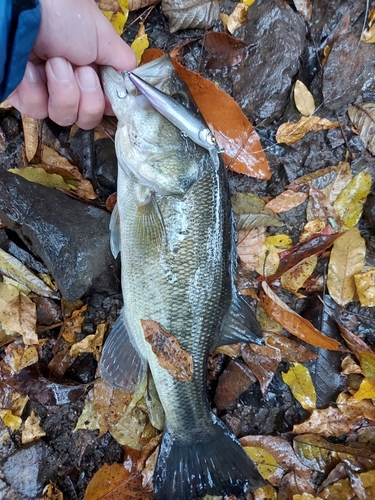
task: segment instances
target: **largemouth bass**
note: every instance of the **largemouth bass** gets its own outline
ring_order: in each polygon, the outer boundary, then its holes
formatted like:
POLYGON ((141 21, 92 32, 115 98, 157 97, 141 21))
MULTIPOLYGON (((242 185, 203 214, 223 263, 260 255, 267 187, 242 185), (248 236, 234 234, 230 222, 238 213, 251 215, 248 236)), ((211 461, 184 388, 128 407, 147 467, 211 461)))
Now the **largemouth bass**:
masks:
MULTIPOLYGON (((159 500, 191 500, 205 495, 238 494, 257 488, 265 483, 253 463, 229 430, 210 410, 206 394, 206 371, 208 354, 220 345, 249 341, 262 343, 260 328, 249 305, 238 292, 234 284, 237 262, 233 219, 225 171, 219 154, 202 148, 151 105, 148 99, 137 90, 126 74, 120 75, 106 66, 102 72, 104 90, 118 119, 115 144, 119 167, 118 172, 117 206, 111 218, 111 246, 114 254, 121 250, 122 284, 124 307, 105 344, 100 364, 101 376, 111 384, 133 392, 144 378, 149 365, 165 414, 165 425, 154 477, 154 499, 159 500), (189 380, 179 381, 162 366, 144 335, 141 320, 154 320, 169 334, 174 336, 193 361, 193 374, 189 380)), ((178 77, 169 58, 165 56, 136 69, 134 73, 153 86, 182 103, 189 118, 189 112, 204 122, 184 83, 178 77)))

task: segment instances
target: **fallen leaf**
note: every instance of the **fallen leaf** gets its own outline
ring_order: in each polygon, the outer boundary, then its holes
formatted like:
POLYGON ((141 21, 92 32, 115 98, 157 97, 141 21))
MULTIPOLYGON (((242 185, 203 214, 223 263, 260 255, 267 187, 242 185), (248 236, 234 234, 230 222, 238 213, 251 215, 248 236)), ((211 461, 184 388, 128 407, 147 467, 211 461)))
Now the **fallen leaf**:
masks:
POLYGON ((373 380, 365 378, 366 379, 363 379, 359 388, 357 392, 353 396, 356 401, 360 401, 364 399, 375 399, 375 380, 373 380))
POLYGON ((275 234, 277 235, 268 236, 266 239, 265 246, 270 249, 274 248, 278 253, 280 253, 292 247, 292 240, 289 235, 281 234, 275 234))
POLYGON ((114 1, 106 0, 95 0, 102 12, 107 18, 111 23, 116 32, 121 35, 128 17, 128 0, 118 0, 114 1))
POLYGON ((368 450, 363 448, 356 448, 347 446, 340 444, 334 444, 321 437, 310 434, 294 437, 293 445, 295 452, 303 464, 318 472, 326 474, 342 460, 347 460, 354 466, 366 469, 370 469, 375 466, 375 454, 368 450))
POLYGON ((328 222, 334 227, 341 228, 342 222, 340 215, 338 213, 333 207, 326 196, 322 191, 315 188, 311 185, 309 192, 309 200, 306 212, 307 220, 309 221, 318 219, 326 222, 327 224, 328 222))
POLYGON ((299 238, 299 243, 305 242, 309 240, 314 236, 315 236, 322 232, 326 226, 326 221, 324 221, 320 219, 316 219, 310 221, 306 223, 303 229, 303 231, 299 238))
POLYGON ((98 416, 94 408, 93 391, 90 391, 85 401, 84 407, 78 419, 75 427, 73 431, 74 432, 81 429, 91 430, 95 430, 100 429, 98 420, 98 416))
POLYGON ((137 66, 140 62, 143 54, 145 50, 149 47, 149 42, 147 33, 146 33, 144 24, 142 23, 140 26, 139 30, 134 40, 131 45, 131 47, 136 56, 137 66))
POLYGON ((220 6, 218 0, 184 0, 183 2, 174 0, 162 0, 162 10, 164 15, 168 18, 169 24, 169 29, 171 33, 181 30, 197 28, 203 29, 211 27, 214 22, 218 19, 220 6))
POLYGON ((103 380, 101 379, 97 379, 94 384, 93 393, 93 408, 97 415, 100 431, 100 435, 104 434, 117 423, 128 407, 133 397, 131 393, 127 393, 119 389, 112 387, 103 380))
POLYGON ((271 200, 264 206, 264 209, 269 209, 276 213, 282 213, 290 210, 300 205, 307 199, 308 195, 307 193, 292 191, 294 190, 287 190, 282 193, 271 200))
POLYGON ((281 356, 277 349, 268 346, 244 345, 241 350, 242 358, 249 367, 259 382, 262 394, 266 396, 268 387, 271 382, 281 360, 281 356), (259 346, 262 349, 258 349, 259 346))
POLYGON ((48 483, 44 488, 42 494, 41 500, 63 500, 63 493, 59 490, 55 484, 51 483, 48 483))
POLYGON ((297 11, 298 12, 302 15, 305 20, 308 21, 311 19, 312 11, 312 5, 311 0, 293 0, 293 2, 297 11))
POLYGON ((298 343, 294 340, 289 338, 282 335, 279 335, 273 332, 268 332, 262 327, 263 334, 266 341, 267 346, 270 346, 278 350, 282 359, 289 362, 304 362, 311 361, 317 358, 317 354, 309 350, 305 347, 298 343))
POLYGON ((359 491, 355 492, 352 484, 349 479, 341 479, 334 484, 327 487, 319 493, 320 497, 324 500, 352 500, 354 499, 363 500, 375 498, 375 471, 368 471, 370 472, 365 472, 358 475, 358 479, 365 491, 361 499, 358 495, 359 491))
POLYGON ((76 190, 76 185, 70 182, 66 182, 60 175, 47 173, 43 168, 34 166, 30 166, 22 169, 14 169, 12 168, 7 170, 10 172, 20 176, 31 182, 43 185, 47 187, 58 189, 65 191, 76 190))
POLYGON ((303 365, 299 363, 292 363, 289 369, 286 373, 282 372, 283 381, 289 386, 293 395, 299 402, 304 409, 311 412, 316 406, 316 395, 315 388, 312 382, 310 374, 307 368, 303 365))
POLYGON ((230 96, 218 88, 214 83, 203 78, 197 73, 189 71, 174 59, 174 65, 178 74, 187 84, 203 116, 213 131, 219 147, 224 150, 223 157, 225 164, 233 171, 261 179, 269 179, 271 174, 267 160, 258 136, 253 127, 240 108, 230 96))
POLYGON ((41 123, 41 120, 37 120, 29 116, 22 114, 22 122, 24 134, 25 150, 26 159, 30 163, 34 157, 38 149, 41 123))
POLYGON ((316 267, 317 261, 317 256, 311 256, 295 267, 291 270, 285 272, 281 277, 280 282, 282 286, 286 290, 293 292, 291 293, 297 294, 298 290, 303 286, 306 281, 311 275, 316 267))
POLYGON ((240 63, 245 58, 248 49, 246 44, 242 41, 231 36, 223 32, 216 32, 210 31, 205 36, 202 42, 203 47, 208 50, 211 56, 206 65, 206 70, 213 70, 225 67, 230 67, 240 63))
POLYGON ((371 154, 375 155, 375 136, 374 132, 375 128, 375 103, 359 103, 349 108, 348 113, 349 117, 356 128, 359 132, 360 136, 367 148, 371 154))
POLYGON ((236 193, 231 198, 231 202, 234 213, 236 217, 237 227, 238 230, 250 229, 263 226, 270 226, 279 227, 282 225, 277 215, 271 210, 264 209, 266 203, 254 193, 236 193))
POLYGON ((307 191, 310 187, 311 183, 316 189, 321 189, 327 186, 330 182, 334 180, 337 170, 337 166, 329 166, 322 169, 317 170, 304 175, 296 179, 290 184, 286 188, 296 191, 307 191), (323 186, 320 184, 324 184, 323 186))
POLYGON ((141 437, 143 432, 148 422, 147 414, 138 406, 136 406, 129 411, 129 407, 124 414, 114 426, 110 428, 109 432, 119 444, 128 446, 137 450, 142 450, 141 437))
POLYGON ((99 324, 96 329, 96 333, 92 335, 89 335, 79 342, 73 345, 70 350, 70 355, 74 357, 84 353, 92 353, 98 363, 101 355, 103 343, 105 333, 107 328, 106 324, 99 324))
POLYGON ((322 130, 327 130, 339 127, 339 122, 332 122, 324 118, 321 118, 317 116, 311 116, 307 117, 303 117, 296 123, 285 123, 280 126, 276 134, 276 140, 277 144, 284 143, 287 145, 291 145, 303 138, 308 132, 314 132, 322 130))
POLYGON ((218 409, 223 410, 236 401, 238 397, 252 385, 256 380, 250 368, 240 360, 232 359, 219 378, 214 400, 215 404, 218 409))
POLYGON ((248 230, 243 230, 239 231, 238 236, 237 251, 240 258, 246 265, 249 270, 255 270, 258 260, 259 255, 262 249, 264 243, 266 239, 266 227, 259 227, 248 230))
POLYGON ((154 5, 160 1, 158 0, 128 0, 128 8, 130 12, 154 5))
POLYGON ((262 291, 260 297, 262 306, 270 317, 279 322, 285 330, 311 345, 333 350, 340 350, 340 344, 335 340, 325 336, 318 330, 314 328, 312 324, 307 320, 303 318, 285 304, 270 288, 264 280, 262 283, 262 291))
POLYGON ((337 399, 335 406, 331 406, 326 409, 320 410, 314 409, 307 420, 300 424, 294 425, 293 429, 293 433, 298 434, 312 433, 323 436, 339 436, 343 434, 351 432, 352 426, 355 428, 360 425, 364 425, 364 421, 367 419, 371 421, 375 420, 375 408, 372 402, 368 400, 357 401, 346 394, 340 394, 337 399))
MULTIPOLYGON (((9 335, 16 334, 21 335, 25 344, 27 345, 38 344, 38 337, 36 333, 36 306, 27 296, 15 289, 18 293, 12 299, 12 295, 9 301, 0 296, 0 321, 2 325, 2 329, 9 335)), ((2 283, 0 285, 10 286, 2 283)))
POLYGON ((340 305, 344 306, 354 299, 356 289, 355 285, 354 276, 365 266, 365 260, 366 244, 357 227, 353 227, 339 238, 334 243, 331 252, 328 269, 327 282, 329 293, 335 302, 340 305))
POLYGON ((30 443, 35 441, 46 435, 46 434, 40 426, 40 419, 35 413, 32 409, 30 416, 26 420, 24 425, 24 429, 22 431, 22 444, 30 443))
POLYGON ((150 344, 152 349, 158 360, 160 366, 166 370, 174 379, 181 381, 190 381, 193 375, 193 359, 191 354, 182 349, 177 339, 172 335, 165 332, 157 322, 150 320, 141 320, 142 327, 144 331, 146 341, 150 344))
POLYGON ((37 348, 33 345, 26 346, 21 343, 14 342, 5 348, 5 356, 3 359, 6 364, 15 372, 20 370, 37 362, 39 358, 37 348))
POLYGON ((369 268, 365 267, 361 273, 354 275, 354 278, 356 289, 357 294, 362 307, 375 307, 375 268, 369 268))
POLYGON ((350 228, 356 225, 361 216, 364 204, 371 189, 372 180, 371 175, 367 172, 363 171, 354 176, 353 178, 340 193, 333 205, 333 207, 340 216, 346 228, 350 228))
POLYGON ((82 329, 83 322, 85 317, 85 313, 87 309, 88 305, 83 305, 80 309, 76 309, 71 313, 70 317, 64 319, 64 323, 60 334, 67 342, 74 343, 78 334, 81 333, 82 329))
POLYGON ((314 99, 312 95, 303 82, 297 79, 294 88, 294 100, 296 107, 300 113, 304 116, 308 117, 308 116, 313 114, 315 110, 315 106, 314 99))
POLYGON ((278 268, 280 263, 279 253, 275 247, 268 248, 265 243, 262 248, 257 257, 257 261, 254 268, 257 273, 262 276, 266 277, 274 275, 278 268))
POLYGON ((253 491, 253 499, 256 500, 277 500, 277 492, 275 488, 269 484, 266 485, 253 491))
POLYGON ((350 166, 348 162, 344 161, 339 163, 336 167, 337 174, 334 180, 324 188, 321 190, 326 196, 329 202, 332 204, 334 203, 339 195, 342 191, 349 183, 353 177, 350 166))
POLYGON ((19 260, 0 248, 0 273, 24 285, 29 289, 39 295, 56 299, 60 297, 52 290, 40 279, 34 274, 19 260))
POLYGON ((244 446, 244 449, 256 465, 259 472, 264 479, 268 479, 276 473, 279 467, 276 461, 270 453, 259 447, 251 446, 244 446))
POLYGON ((368 28, 363 31, 361 35, 361 41, 365 43, 375 43, 375 25, 374 25, 370 27, 372 28, 368 28))
POLYGON ((227 20, 226 29, 233 35, 234 31, 245 24, 248 6, 243 3, 237 3, 234 10, 229 16, 227 20))

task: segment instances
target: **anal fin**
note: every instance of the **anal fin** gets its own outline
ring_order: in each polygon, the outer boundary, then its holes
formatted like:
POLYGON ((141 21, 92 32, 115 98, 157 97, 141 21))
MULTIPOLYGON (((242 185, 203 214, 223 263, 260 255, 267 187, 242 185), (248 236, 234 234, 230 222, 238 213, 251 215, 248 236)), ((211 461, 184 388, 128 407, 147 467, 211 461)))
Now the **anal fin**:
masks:
POLYGON ((264 342, 261 329, 254 312, 251 307, 240 293, 235 288, 234 291, 231 306, 224 318, 220 335, 215 340, 212 351, 223 345, 227 345, 244 342, 245 343, 254 343, 262 345, 264 342))
POLYGON ((108 383, 113 386, 128 392, 134 392, 144 379, 146 375, 147 363, 132 343, 128 329, 125 323, 123 310, 121 310, 120 316, 115 322, 105 343, 99 365, 99 372, 101 377, 108 383))

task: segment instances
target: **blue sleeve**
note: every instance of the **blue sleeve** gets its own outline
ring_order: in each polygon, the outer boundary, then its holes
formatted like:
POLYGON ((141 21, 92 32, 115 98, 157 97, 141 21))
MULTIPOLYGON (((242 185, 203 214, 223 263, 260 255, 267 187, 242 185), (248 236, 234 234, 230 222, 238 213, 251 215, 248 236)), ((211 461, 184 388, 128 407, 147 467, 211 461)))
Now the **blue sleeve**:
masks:
POLYGON ((41 14, 38 0, 0 0, 0 103, 11 94, 22 80, 28 58, 36 39, 39 30, 41 14))

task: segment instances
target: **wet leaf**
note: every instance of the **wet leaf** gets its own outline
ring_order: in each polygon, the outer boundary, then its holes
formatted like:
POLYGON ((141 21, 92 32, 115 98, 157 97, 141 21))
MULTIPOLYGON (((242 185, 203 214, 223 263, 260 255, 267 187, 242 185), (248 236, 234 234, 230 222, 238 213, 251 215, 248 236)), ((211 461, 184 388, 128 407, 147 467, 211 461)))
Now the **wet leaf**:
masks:
POLYGON ((223 32, 212 32, 207 33, 201 45, 210 52, 211 56, 207 63, 206 68, 208 70, 213 70, 235 65, 241 62, 245 57, 247 53, 247 46, 244 42, 229 35, 223 32))
POLYGON ((304 116, 308 117, 308 116, 313 114, 315 110, 315 106, 314 99, 312 95, 304 83, 297 79, 294 88, 294 100, 296 107, 300 113, 304 116))
POLYGON ((216 406, 220 409, 225 409, 230 405, 245 391, 255 382, 255 378, 251 370, 242 361, 233 359, 229 362, 228 366, 220 376, 219 378, 214 400, 216 406))
POLYGON ((63 328, 62 326, 61 335, 67 342, 74 343, 78 334, 81 333, 82 329, 83 322, 85 318, 85 313, 87 309, 88 305, 84 305, 79 309, 77 309, 72 312, 70 317, 65 318, 63 328))
POLYGON ((268 248, 265 243, 257 257, 257 261, 254 268, 257 273, 262 276, 266 277, 274 275, 277 270, 279 266, 280 260, 279 253, 275 247, 268 248))
POLYGON ((323 187, 322 191, 326 196, 329 202, 332 204, 334 203, 339 195, 342 191, 349 183, 352 179, 353 176, 351 170, 349 163, 345 162, 341 162, 336 166, 337 174, 334 180, 324 188, 323 187))
POLYGON ((254 270, 258 262, 258 258, 261 251, 264 243, 266 239, 266 227, 260 227, 249 230, 245 230, 239 231, 238 236, 237 250, 240 258, 246 265, 247 269, 254 270))
POLYGON ((375 307, 375 268, 364 268, 360 274, 354 275, 354 278, 356 289, 357 294, 362 307, 375 307))
POLYGON ((307 368, 303 365, 299 363, 292 363, 287 373, 282 373, 283 380, 289 387, 293 395, 305 410, 310 411, 316 407, 316 395, 315 388, 312 382, 310 374, 307 368))
POLYGON ((284 289, 296 294, 313 272, 316 266, 317 262, 317 256, 313 256, 306 259, 300 264, 295 267, 291 270, 286 272, 282 275, 280 280, 281 284, 284 289))
POLYGON ((272 226, 279 227, 282 225, 277 215, 271 210, 264 209, 265 203, 262 199, 255 194, 251 193, 236 193, 231 198, 231 202, 234 213, 236 217, 237 227, 238 230, 250 229, 263 226, 272 226))
POLYGON ((335 227, 341 228, 342 224, 342 221, 339 214, 337 212, 333 207, 326 196, 322 191, 315 188, 311 185, 309 192, 309 201, 307 206, 306 215, 308 221, 319 219, 327 223, 328 222, 335 227))
POLYGON ((320 118, 317 116, 302 117, 297 123, 285 123, 280 126, 277 132, 276 137, 277 144, 284 143, 288 145, 291 145, 303 138, 308 132, 314 132, 322 130, 327 130, 339 127, 339 122, 332 122, 324 118, 320 118))
POLYGON ((98 421, 98 416, 94 408, 93 393, 91 390, 86 399, 84 407, 80 416, 79 417, 73 432, 75 432, 80 429, 93 430, 100 429, 98 421))
POLYGON ((266 396, 268 387, 271 382, 281 360, 281 354, 275 349, 268 346, 244 345, 241 350, 242 357, 253 373, 259 382, 261 390, 263 395, 266 396))
POLYGON ((9 169, 8 171, 20 176, 31 182, 43 185, 47 187, 59 189, 65 191, 73 190, 74 191, 76 190, 76 186, 74 184, 66 182, 60 175, 47 173, 43 168, 31 166, 20 169, 9 169))
POLYGON ((181 348, 177 339, 172 335, 165 332, 157 322, 150 320, 140 320, 145 334, 145 339, 150 345, 155 355, 157 356, 159 364, 162 368, 166 369, 171 376, 180 381, 186 381, 191 380, 193 373, 193 359, 191 354, 181 348))
POLYGON ((111 23, 116 32, 121 35, 128 17, 128 0, 95 0, 102 12, 107 18, 111 23))
POLYGON ((249 446, 244 446, 244 449, 256 465, 259 472, 265 480, 269 478, 276 473, 279 467, 276 461, 270 453, 259 447, 249 446))
POLYGON ((110 428, 109 432, 119 444, 126 445, 137 450, 142 450, 141 437, 143 432, 148 422, 147 414, 138 406, 136 406, 129 410, 129 406, 124 414, 114 426, 110 428))
POLYGON ((368 349, 364 351, 358 351, 356 352, 357 356, 359 359, 360 363, 363 373, 366 377, 375 381, 375 353, 370 349, 368 349))
POLYGON ((302 234, 300 234, 299 241, 301 243, 311 239, 312 237, 317 235, 323 231, 326 226, 326 221, 320 220, 321 219, 316 219, 311 221, 310 221, 305 224, 302 234))
POLYGON ((327 474, 333 467, 337 465, 340 461, 347 460, 353 465, 365 469, 370 469, 375 466, 375 454, 368 450, 363 448, 356 448, 338 444, 334 444, 318 436, 311 434, 307 434, 294 437, 293 447, 296 453, 299 458, 307 467, 311 467, 315 471, 327 474))
POLYGON ((43 492, 43 496, 42 494, 41 500, 63 500, 63 494, 57 487, 57 486, 52 483, 50 483, 44 487, 43 492))
POLYGON ((260 296, 262 306, 270 317, 279 322, 285 330, 311 345, 333 350, 340 350, 340 344, 335 340, 324 336, 319 330, 315 329, 311 323, 297 314, 297 313, 290 308, 271 290, 267 283, 263 281, 262 286, 263 289, 260 296))
MULTIPOLYGON (((0 296, 0 322, 4 331, 9 335, 17 334, 22 336, 23 342, 27 345, 38 344, 38 337, 36 333, 36 306, 29 298, 13 286, 15 291, 12 295, 4 296, 4 293, 0 296)), ((0 289, 3 293, 5 288, 10 286, 0 282, 0 289)))
POLYGON ((145 27, 143 23, 140 26, 139 30, 134 40, 131 45, 131 47, 136 56, 137 66, 140 62, 143 54, 145 50, 149 47, 149 42, 147 34, 145 30, 145 27))
POLYGON ((181 29, 187 29, 198 28, 202 29, 211 27, 214 22, 219 18, 219 4, 218 0, 162 0, 162 9, 164 14, 168 19, 170 32, 173 33, 181 29))
POLYGON ((363 171, 353 177, 353 178, 340 193, 333 206, 334 208, 340 216, 346 228, 350 228, 356 225, 362 215, 363 206, 370 191, 372 182, 371 175, 367 172, 363 171))
POLYGON ((245 24, 248 6, 243 3, 237 3, 233 12, 229 15, 227 20, 226 29, 233 35, 234 31, 245 24))
POLYGON ((353 227, 339 238, 334 242, 330 257, 327 278, 327 286, 330 294, 334 301, 340 305, 344 306, 354 299, 356 289, 355 285, 354 276, 365 266, 365 260, 366 244, 357 227, 353 227))
POLYGON ((268 236, 266 239, 265 246, 267 246, 270 250, 273 246, 277 252, 280 253, 292 247, 292 240, 289 235, 281 234, 277 234, 272 236, 268 236))
POLYGON ((16 372, 39 361, 37 348, 33 345, 26 346, 20 343, 14 342, 5 348, 6 354, 4 358, 4 362, 15 372, 16 372))
POLYGON ((286 361, 293 362, 304 362, 311 361, 317 358, 317 354, 309 350, 305 347, 298 343, 294 340, 284 336, 272 333, 265 331, 263 327, 262 329, 265 339, 268 346, 271 346, 279 351, 282 359, 286 361))
POLYGON ((342 236, 342 234, 335 234, 327 235, 320 234, 312 236, 312 238, 306 241, 299 243, 287 251, 282 254, 279 268, 275 274, 270 277, 268 281, 275 281, 287 271, 292 269, 308 258, 314 255, 318 255, 332 245, 336 239, 342 236))
POLYGON ((0 273, 24 285, 37 294, 46 297, 57 299, 59 296, 52 290, 39 278, 34 274, 23 264, 17 259, 0 248, 0 273))
POLYGON ((307 193, 292 191, 294 190, 286 190, 265 205, 264 208, 272 210, 275 213, 282 213, 290 210, 300 205, 307 199, 308 195, 307 193))
POLYGON ((41 120, 37 120, 31 117, 26 115, 22 115, 22 122, 24 134, 25 149, 25 153, 27 161, 31 162, 35 155, 38 149, 39 141, 39 137, 41 125, 41 120))
POLYGON ((353 397, 358 401, 360 401, 364 399, 375 399, 375 381, 374 379, 370 379, 364 378, 366 379, 363 379, 360 386, 358 390, 354 395, 353 397))
POLYGON ((22 423, 22 419, 18 416, 13 414, 11 410, 0 409, 0 417, 3 421, 6 427, 10 428, 12 430, 17 430, 21 427, 22 423))
POLYGON ((375 25, 372 25, 371 27, 364 30, 361 35, 361 41, 365 43, 375 43, 375 25))
POLYGON ((158 3, 159 0, 128 0, 128 7, 130 12, 133 11, 145 8, 155 4, 158 3))
POLYGON ((375 103, 360 103, 349 107, 348 114, 353 124, 359 132, 361 138, 369 151, 375 156, 375 103))
POLYGON ((100 432, 101 436, 117 423, 126 410, 132 399, 132 393, 127 393, 119 389, 114 388, 101 379, 97 379, 94 384, 93 393, 94 398, 93 401, 93 408, 97 415, 100 432))
POLYGON ((174 60, 175 67, 179 75, 187 84, 199 108, 208 124, 214 132, 219 147, 225 150, 223 157, 225 164, 233 171, 261 179, 269 179, 271 175, 267 160, 258 136, 253 127, 243 113, 241 109, 230 96, 220 89, 212 82, 205 79, 198 74, 189 71, 174 60))
POLYGON ((257 489, 253 492, 253 499, 256 500, 277 500, 277 491, 269 484, 267 484, 267 485, 257 489))
POLYGON ((302 423, 294 426, 293 433, 297 434, 312 433, 324 436, 338 436, 350 432, 352 428, 367 419, 371 421, 375 420, 375 408, 372 402, 368 400, 357 401, 345 394, 340 394, 336 401, 336 405, 322 410, 313 410, 309 419, 302 423))
POLYGON ((365 499, 371 499, 375 497, 375 471, 369 471, 358 475, 358 479, 365 491, 365 496, 361 498, 358 495, 358 489, 356 493, 349 479, 341 479, 334 484, 330 485, 320 492, 320 497, 324 500, 349 500, 356 499, 360 500, 365 499))
POLYGON ((24 425, 24 429, 22 431, 22 444, 30 443, 35 441, 46 435, 46 434, 40 426, 40 419, 35 413, 32 409, 30 416, 26 420, 24 425))
POLYGON ((107 327, 105 324, 98 324, 95 335, 89 335, 79 342, 73 345, 70 350, 70 356, 77 356, 84 353, 92 353, 98 363, 100 358, 103 344, 104 337, 107 327))

